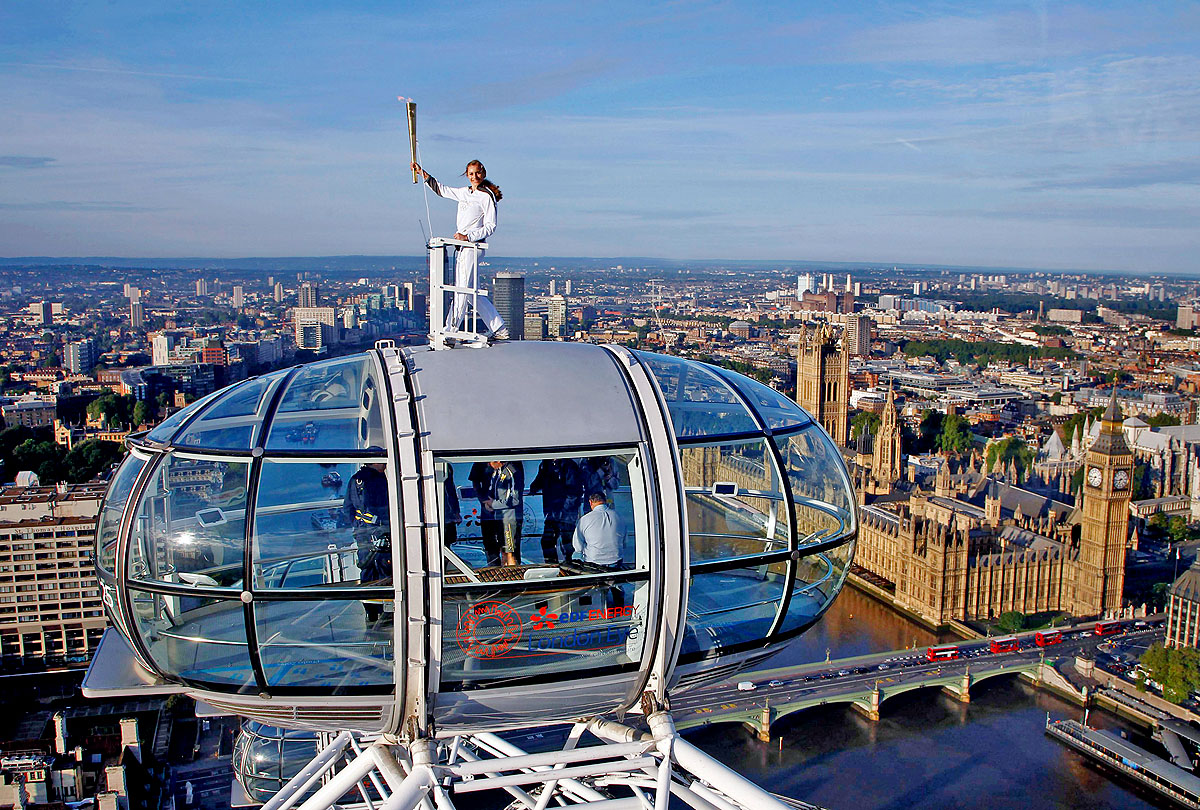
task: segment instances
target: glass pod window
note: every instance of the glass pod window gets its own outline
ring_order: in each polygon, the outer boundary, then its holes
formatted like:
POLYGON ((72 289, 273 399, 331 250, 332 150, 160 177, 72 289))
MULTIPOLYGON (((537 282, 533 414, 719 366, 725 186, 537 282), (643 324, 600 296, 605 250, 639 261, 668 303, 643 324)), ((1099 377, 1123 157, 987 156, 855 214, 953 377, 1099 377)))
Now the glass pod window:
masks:
POLYGON ((440 517, 445 568, 442 688, 468 688, 533 677, 565 677, 580 671, 637 668, 640 660, 649 608, 649 560, 651 531, 643 457, 634 450, 518 457, 436 459, 436 472, 442 495, 440 517))
POLYGON ((688 444, 679 448, 687 503, 691 564, 787 550, 790 535, 787 506, 776 461, 766 438, 756 438, 720 443, 688 444))
POLYGON ((242 581, 246 498, 249 463, 244 461, 171 455, 163 458, 144 489, 140 506, 134 519, 129 558, 129 577, 139 581, 218 587, 234 587, 242 581))
POLYGON ((352 687, 389 686, 393 679, 393 488, 385 457, 358 461, 265 459, 260 470, 252 536, 252 574, 256 596, 255 623, 264 674, 270 686, 319 687, 338 693, 352 687))

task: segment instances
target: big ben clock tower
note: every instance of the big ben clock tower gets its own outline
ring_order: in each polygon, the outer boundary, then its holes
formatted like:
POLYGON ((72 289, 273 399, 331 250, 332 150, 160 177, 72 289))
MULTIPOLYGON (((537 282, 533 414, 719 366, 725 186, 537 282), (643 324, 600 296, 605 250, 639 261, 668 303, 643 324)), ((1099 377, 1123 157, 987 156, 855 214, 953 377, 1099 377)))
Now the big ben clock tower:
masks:
POLYGON ((1133 461, 1132 453, 1125 441, 1114 387, 1113 397, 1102 419, 1099 436, 1088 451, 1085 461, 1085 476, 1082 490, 1082 520, 1073 612, 1077 617, 1098 615, 1121 608, 1124 577, 1126 540, 1129 520, 1128 504, 1131 496, 1133 461))

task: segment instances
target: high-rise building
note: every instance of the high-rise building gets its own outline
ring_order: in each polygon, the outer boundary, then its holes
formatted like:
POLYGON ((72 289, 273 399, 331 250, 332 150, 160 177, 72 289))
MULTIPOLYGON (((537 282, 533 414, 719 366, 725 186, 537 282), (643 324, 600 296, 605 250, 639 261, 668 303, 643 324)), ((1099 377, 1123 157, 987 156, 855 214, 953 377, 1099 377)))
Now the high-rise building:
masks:
POLYGON ((525 276, 515 272, 497 272, 493 285, 493 302, 508 328, 511 339, 519 340, 524 338, 524 325, 525 305, 524 294, 525 276))
POLYGON ((1133 455, 1125 440, 1122 425, 1123 419, 1118 408, 1114 386, 1111 402, 1102 418, 1100 433, 1086 454, 1082 497, 1079 554, 1073 613, 1079 616, 1098 616, 1121 608, 1122 602, 1129 517, 1128 504, 1130 500, 1133 468, 1133 455))
POLYGON ((298 293, 298 306, 302 308, 316 308, 319 304, 319 286, 316 282, 306 281, 300 285, 298 293))
POLYGON ((8 488, 0 499, 0 652, 4 664, 14 667, 56 665, 86 661, 95 650, 107 624, 92 554, 97 520, 106 484, 81 484, 59 489, 51 487, 8 488))
POLYGON ((132 329, 139 330, 143 328, 145 323, 144 306, 140 301, 130 301, 130 324, 132 329))
POLYGON ((554 295, 549 298, 547 325, 547 333, 550 338, 555 339, 567 336, 569 323, 568 316, 568 298, 564 295, 554 295))
POLYGON ((566 279, 564 285, 564 294, 568 297, 572 296, 573 288, 572 279, 566 279))
POLYGON ((154 335, 151 340, 152 354, 152 364, 156 366, 166 366, 172 363, 172 355, 175 351, 178 343, 178 336, 172 333, 165 332, 154 335))
POLYGON ((94 341, 90 337, 81 340, 67 343, 65 351, 65 364, 68 370, 75 374, 89 374, 96 364, 98 357, 98 352, 94 341))
POLYGON ((548 294, 552 296, 557 294, 557 283, 555 279, 551 279, 549 282, 549 292, 548 294))
POLYGON ((1194 328, 1195 320, 1195 311, 1193 307, 1189 305, 1179 305, 1177 309, 1177 317, 1176 328, 1183 330, 1190 330, 1194 328))
POLYGON ((342 311, 342 326, 346 329, 356 329, 358 325, 358 311, 356 306, 351 306, 342 311))
POLYGON ((295 307, 293 313, 296 346, 301 349, 319 349, 337 342, 338 327, 335 307, 295 307))
POLYGON ((129 284, 125 284, 125 295, 130 302, 140 302, 142 298, 142 290, 129 284))
POLYGON ((849 389, 848 368, 848 354, 845 343, 839 347, 834 333, 828 325, 822 324, 811 331, 806 327, 802 333, 797 355, 797 403, 822 424, 839 447, 846 445, 849 389))
POLYGON ((871 340, 872 322, 870 317, 865 314, 855 314, 847 317, 847 327, 846 331, 847 351, 852 356, 869 356, 871 351, 871 340))
POLYGON ((195 292, 197 296, 207 296, 209 293, 209 282, 205 279, 201 278, 196 280, 195 285, 195 292))
POLYGON ((37 306, 36 311, 40 325, 53 325, 53 302, 42 300, 37 306))
POLYGON ((282 282, 276 282, 273 286, 273 295, 275 303, 282 302, 285 294, 282 282))
POLYGON ((241 310, 244 305, 244 290, 242 285, 234 285, 232 295, 233 305, 236 310, 241 310))

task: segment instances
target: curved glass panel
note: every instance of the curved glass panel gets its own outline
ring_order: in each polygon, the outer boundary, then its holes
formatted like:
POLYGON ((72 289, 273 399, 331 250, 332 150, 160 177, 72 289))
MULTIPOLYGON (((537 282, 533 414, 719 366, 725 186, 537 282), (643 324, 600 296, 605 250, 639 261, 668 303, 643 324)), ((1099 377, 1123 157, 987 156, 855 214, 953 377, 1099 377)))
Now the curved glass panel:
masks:
POLYGON ((496 599, 479 592, 468 593, 446 590, 443 605, 442 683, 467 688, 491 686, 513 679, 554 673, 582 678, 590 668, 638 665, 644 648, 649 594, 649 583, 620 582, 616 574, 613 581, 572 587, 567 580, 496 599))
POLYGON ((254 586, 274 588, 298 588, 334 585, 347 586, 391 580, 390 519, 390 488, 385 471, 356 463, 263 461, 260 473, 253 534, 254 586))
POLYGON ((638 356, 645 362, 655 378, 665 398, 678 438, 724 435, 760 431, 759 426, 729 385, 711 368, 701 363, 658 354, 638 352, 638 356))
POLYGON ((393 626, 394 604, 389 600, 319 600, 315 601, 255 602, 256 631, 262 664, 269 686, 318 687, 324 692, 336 695, 351 687, 378 686, 390 690, 393 683, 393 626))
POLYGON ((786 466, 795 504, 795 516, 800 546, 825 540, 855 531, 856 526, 856 514, 853 495, 846 481, 843 461, 832 443, 818 426, 814 425, 789 435, 774 437, 786 466))
POLYGON ((371 355, 363 354, 302 367, 289 383, 272 421, 266 445, 267 450, 285 451, 360 452, 376 447, 381 453, 386 444, 380 405, 383 388, 371 355))
POLYGON ((160 463, 145 487, 134 521, 129 554, 129 577, 136 580, 208 586, 234 587, 242 581, 245 507, 249 464, 245 462, 186 458, 168 454, 160 463))
POLYGON ((854 550, 854 542, 848 542, 832 549, 803 557, 797 564, 797 575, 786 615, 780 629, 783 633, 805 626, 821 614, 839 592, 847 575, 854 550))
POLYGON ((740 374, 721 368, 718 373, 748 400, 771 429, 776 430, 798 427, 809 423, 813 420, 800 406, 779 392, 762 383, 740 374))
POLYGON ((181 425, 200 409, 207 406, 207 404, 222 392, 216 391, 186 406, 182 409, 169 416, 146 435, 148 440, 164 443, 168 443, 181 425))
POLYGON ((279 382, 287 372, 281 371, 252 380, 224 391, 221 399, 208 408, 201 417, 190 424, 174 442, 177 446, 219 450, 250 450, 258 437, 271 396, 279 382))
POLYGON ((102 572, 111 574, 115 571, 116 551, 122 514, 137 477, 146 464, 146 460, 130 452, 121 464, 114 476, 105 496, 96 531, 97 548, 96 559, 98 567, 102 572))
POLYGON ((185 679, 230 685, 238 691, 257 691, 248 653, 243 606, 240 601, 197 596, 193 597, 161 594, 130 588, 136 629, 156 665, 165 672, 177 675, 185 679))
POLYGON ((688 613, 681 655, 720 654, 722 650, 734 645, 764 643, 777 614, 786 583, 786 560, 768 565, 764 564, 723 571, 692 575, 688 599, 688 613))
POLYGON ((684 445, 679 448, 686 496, 691 563, 733 558, 786 550, 789 542, 789 524, 786 503, 774 455, 765 437, 700 445, 684 445))

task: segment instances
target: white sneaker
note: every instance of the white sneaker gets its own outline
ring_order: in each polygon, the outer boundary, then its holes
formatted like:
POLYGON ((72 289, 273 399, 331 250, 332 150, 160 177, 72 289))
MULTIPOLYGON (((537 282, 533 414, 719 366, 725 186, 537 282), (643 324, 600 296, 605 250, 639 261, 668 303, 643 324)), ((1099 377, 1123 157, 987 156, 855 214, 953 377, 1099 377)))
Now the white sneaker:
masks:
POLYGON ((494 332, 490 337, 491 340, 498 341, 503 341, 510 340, 510 333, 506 326, 504 326, 494 332))

